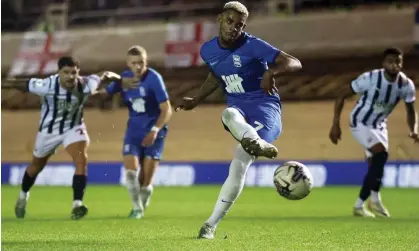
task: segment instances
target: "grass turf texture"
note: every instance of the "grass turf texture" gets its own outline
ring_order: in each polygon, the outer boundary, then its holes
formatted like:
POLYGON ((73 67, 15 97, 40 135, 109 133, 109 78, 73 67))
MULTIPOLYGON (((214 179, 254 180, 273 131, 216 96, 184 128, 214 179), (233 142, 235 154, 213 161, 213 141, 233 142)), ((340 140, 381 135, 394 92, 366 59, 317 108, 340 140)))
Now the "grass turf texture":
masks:
POLYGON ((358 188, 339 187, 315 188, 306 199, 299 201, 288 201, 280 197, 273 188, 245 188, 232 210, 218 227, 215 240, 197 240, 196 236, 201 225, 209 216, 212 210, 220 188, 216 186, 200 186, 184 188, 168 188, 156 187, 146 217, 140 220, 126 219, 131 207, 128 195, 124 187, 116 186, 88 186, 85 201, 89 208, 89 216, 79 221, 70 220, 72 189, 68 187, 34 187, 28 204, 26 218, 22 220, 15 219, 13 209, 20 187, 2 186, 2 236, 2 250, 238 250, 419 250, 419 232, 418 189, 383 189, 383 198, 393 217, 389 219, 364 219, 351 216, 352 208, 358 192, 358 188))

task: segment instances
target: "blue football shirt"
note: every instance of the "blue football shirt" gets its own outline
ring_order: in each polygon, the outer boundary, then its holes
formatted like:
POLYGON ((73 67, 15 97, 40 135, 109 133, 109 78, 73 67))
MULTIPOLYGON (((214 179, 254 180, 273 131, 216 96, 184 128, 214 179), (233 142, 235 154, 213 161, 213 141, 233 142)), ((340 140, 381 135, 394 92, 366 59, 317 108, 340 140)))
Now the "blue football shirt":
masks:
MULTIPOLYGON (((120 93, 129 111, 129 119, 127 125, 127 134, 137 137, 141 137, 148 133, 155 124, 160 114, 160 103, 166 102, 169 98, 162 76, 158 72, 151 68, 148 68, 147 71, 137 85, 137 88, 127 89, 122 89, 121 84, 117 82, 112 82, 106 89, 109 94, 112 95, 120 93)), ((121 77, 134 77, 134 74, 130 71, 125 71, 121 73, 121 77)), ((163 130, 159 132, 163 134, 163 130)))
POLYGON ((262 99, 268 101, 279 102, 279 96, 276 94, 272 96, 265 94, 261 86, 261 82, 263 74, 268 68, 268 64, 275 64, 275 60, 281 51, 268 43, 247 33, 243 33, 234 48, 224 48, 219 45, 218 36, 203 44, 200 51, 201 56, 215 76, 222 80, 224 92, 227 96, 227 103, 231 105, 242 100, 258 100, 262 99))

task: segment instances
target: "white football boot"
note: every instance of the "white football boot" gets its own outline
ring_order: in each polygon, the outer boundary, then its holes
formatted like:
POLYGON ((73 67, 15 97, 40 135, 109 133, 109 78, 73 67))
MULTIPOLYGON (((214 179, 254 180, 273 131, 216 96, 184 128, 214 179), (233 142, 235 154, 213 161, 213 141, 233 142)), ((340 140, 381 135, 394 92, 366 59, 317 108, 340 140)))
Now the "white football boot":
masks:
POLYGON ((386 208, 381 201, 373 203, 374 202, 369 201, 368 206, 369 210, 373 212, 375 215, 380 216, 386 217, 390 217, 390 213, 389 212, 386 208))
POLYGON ((361 207, 354 207, 353 211, 353 215, 355 216, 362 217, 366 217, 375 218, 375 215, 369 211, 363 206, 361 207))
POLYGON ((208 224, 209 223, 204 223, 204 224, 201 228, 198 235, 198 239, 214 239, 215 228, 208 224))

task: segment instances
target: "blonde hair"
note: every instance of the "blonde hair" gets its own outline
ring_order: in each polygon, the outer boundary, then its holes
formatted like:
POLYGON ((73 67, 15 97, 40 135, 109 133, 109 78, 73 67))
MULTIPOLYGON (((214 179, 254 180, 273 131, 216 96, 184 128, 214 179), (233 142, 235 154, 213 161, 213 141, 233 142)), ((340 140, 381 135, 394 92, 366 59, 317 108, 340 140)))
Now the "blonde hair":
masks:
POLYGON ((248 17, 249 15, 248 8, 247 10, 246 6, 241 3, 237 1, 232 1, 228 2, 224 5, 223 10, 234 10, 248 17))
POLYGON ((147 57, 147 53, 144 47, 137 45, 133 45, 135 46, 131 46, 128 50, 127 54, 129 55, 136 56, 141 56, 145 58, 147 57))

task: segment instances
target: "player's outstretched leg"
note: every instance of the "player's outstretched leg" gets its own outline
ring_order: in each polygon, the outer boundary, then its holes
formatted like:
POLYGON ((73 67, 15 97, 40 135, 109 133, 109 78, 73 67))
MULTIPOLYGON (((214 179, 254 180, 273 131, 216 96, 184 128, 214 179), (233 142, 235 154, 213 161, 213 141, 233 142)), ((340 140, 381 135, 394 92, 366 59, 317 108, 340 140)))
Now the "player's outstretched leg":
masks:
POLYGON ((222 120, 224 124, 229 130, 232 134, 241 144, 244 150, 251 155, 257 157, 261 156, 272 159, 276 157, 278 153, 277 148, 273 145, 260 138, 255 128, 248 124, 242 114, 236 109, 231 107, 225 109, 222 113, 222 120))
POLYGON ((379 191, 381 186, 382 180, 384 173, 384 167, 388 157, 388 154, 384 146, 380 142, 368 150, 373 154, 369 161, 369 168, 367 173, 364 179, 363 185, 361 189, 359 197, 355 203, 354 212, 354 216, 372 217, 376 216, 373 214, 389 217, 390 215, 388 211, 385 207, 381 201, 381 197, 379 191), (365 209, 364 202, 371 196, 371 202, 369 208, 374 214, 365 209))
POLYGON ((35 182, 37 176, 42 170, 46 165, 50 155, 48 155, 40 158, 33 156, 31 164, 27 167, 24 175, 22 181, 21 187, 21 191, 15 205, 15 214, 17 218, 25 218, 26 208, 27 202, 29 198, 29 191, 35 182))
POLYGON ((137 172, 139 164, 138 156, 133 155, 124 155, 124 161, 126 180, 126 184, 127 188, 133 207, 128 217, 135 219, 139 219, 143 218, 144 210, 140 200, 140 185, 137 176, 137 172))
POLYGON ((146 157, 142 159, 142 167, 140 173, 139 182, 140 180, 140 199, 144 209, 148 208, 153 191, 152 180, 153 177, 156 170, 158 166, 159 160, 146 156, 146 157))
POLYGON ((233 204, 240 194, 244 186, 245 181, 245 177, 248 167, 254 162, 255 158, 247 153, 240 145, 236 148, 235 156, 230 165, 229 174, 221 189, 219 196, 216 202, 216 204, 210 217, 203 225, 199 231, 198 238, 207 239, 213 239, 214 237, 215 230, 217 226, 221 220, 227 213, 229 211, 233 204))
POLYGON ((73 207, 71 213, 71 219, 77 220, 83 218, 88 212, 87 206, 83 204, 83 198, 87 183, 87 155, 88 141, 80 141, 72 143, 65 147, 66 150, 72 158, 73 161, 76 168, 73 178, 72 189, 73 187, 73 207))

